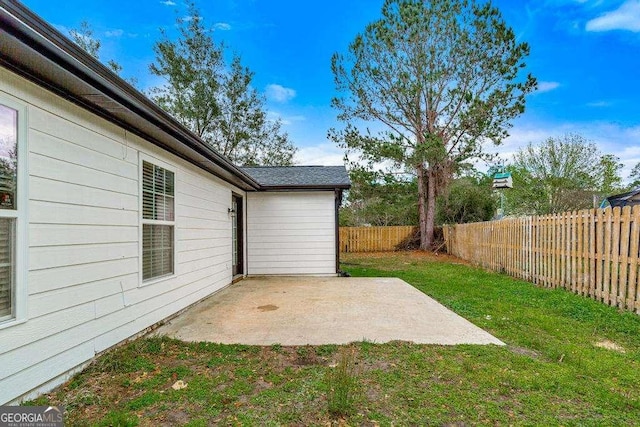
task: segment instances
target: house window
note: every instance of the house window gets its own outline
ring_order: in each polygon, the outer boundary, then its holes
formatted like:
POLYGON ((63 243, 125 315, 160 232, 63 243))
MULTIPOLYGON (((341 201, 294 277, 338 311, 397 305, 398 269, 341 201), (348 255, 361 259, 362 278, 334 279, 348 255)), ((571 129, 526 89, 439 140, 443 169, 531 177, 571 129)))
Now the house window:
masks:
POLYGON ((0 322, 15 319, 17 307, 16 300, 17 295, 16 264, 17 247, 16 230, 20 212, 17 202, 17 196, 23 189, 18 187, 18 158, 19 110, 7 105, 0 99, 0 322))
POLYGON ((142 165, 142 279, 147 280, 174 274, 174 265, 175 191, 175 176, 173 172, 143 160, 142 165))

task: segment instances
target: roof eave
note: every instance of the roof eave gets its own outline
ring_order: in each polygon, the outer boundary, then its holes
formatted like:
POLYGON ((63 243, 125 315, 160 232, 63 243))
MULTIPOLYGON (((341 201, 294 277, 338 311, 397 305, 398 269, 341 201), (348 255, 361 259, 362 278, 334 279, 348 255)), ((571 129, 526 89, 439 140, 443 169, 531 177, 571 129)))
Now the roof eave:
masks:
POLYGON ((18 3, 6 0, 0 0, 0 23, 3 30, 0 34, 3 46, 0 56, 0 61, 4 66, 28 79, 170 152, 190 162, 224 180, 245 190, 258 190, 262 187, 252 178, 193 134, 142 94, 26 8, 18 3))
POLYGON ((261 185, 261 191, 324 191, 343 190, 347 190, 351 188, 351 184, 324 184, 320 185, 261 185))

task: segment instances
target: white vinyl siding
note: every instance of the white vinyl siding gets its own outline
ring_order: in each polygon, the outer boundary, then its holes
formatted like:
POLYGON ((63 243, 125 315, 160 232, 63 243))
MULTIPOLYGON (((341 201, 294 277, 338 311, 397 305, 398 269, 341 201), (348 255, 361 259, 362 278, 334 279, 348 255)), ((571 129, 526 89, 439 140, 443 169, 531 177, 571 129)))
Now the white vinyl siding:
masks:
POLYGON ((317 191, 313 192, 280 192, 248 193, 247 206, 247 253, 248 275, 294 275, 298 274, 317 275, 336 274, 335 215, 335 197, 333 191, 317 191))
MULTIPOLYGON (((24 292, 25 321, 0 324, 0 405, 36 390, 49 389, 67 378, 67 373, 90 360, 96 354, 132 336, 231 283, 231 220, 229 213, 232 191, 245 196, 243 191, 220 180, 179 158, 0 67, 0 99, 10 94, 25 106, 28 115, 25 128, 28 138, 28 146, 24 156, 29 160, 24 216, 26 222, 24 267, 28 280, 18 293, 24 292), (142 285, 141 160, 169 168, 175 173, 174 275, 142 285)), ((17 283, 20 283, 18 260, 17 283)))

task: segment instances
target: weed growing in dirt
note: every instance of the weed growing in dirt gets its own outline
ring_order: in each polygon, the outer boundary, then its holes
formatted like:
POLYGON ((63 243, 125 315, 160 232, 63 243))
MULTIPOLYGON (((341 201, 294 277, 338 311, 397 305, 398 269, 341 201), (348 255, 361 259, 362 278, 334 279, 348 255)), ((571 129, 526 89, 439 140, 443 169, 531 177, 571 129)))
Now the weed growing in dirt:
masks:
POLYGON ((328 410, 331 415, 338 416, 346 416, 354 413, 358 394, 360 393, 358 378, 356 370, 355 357, 353 350, 349 348, 345 348, 345 350, 340 353, 337 365, 332 369, 327 372, 325 379, 328 387, 327 394, 327 398, 328 410))

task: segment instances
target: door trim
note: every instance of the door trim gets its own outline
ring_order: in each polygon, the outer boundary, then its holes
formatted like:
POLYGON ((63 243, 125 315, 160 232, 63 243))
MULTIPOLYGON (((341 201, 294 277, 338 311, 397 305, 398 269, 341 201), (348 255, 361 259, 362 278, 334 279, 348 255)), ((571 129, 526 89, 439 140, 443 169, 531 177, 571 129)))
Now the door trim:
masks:
MULTIPOLYGON (((234 279, 238 276, 244 276, 244 203, 244 199, 242 195, 232 192, 232 206, 235 205, 235 210, 232 221, 235 221, 236 231, 236 236, 235 243, 236 247, 231 249, 236 251, 237 255, 236 264, 233 264, 233 258, 232 261, 232 276, 234 279)), ((232 245, 234 244, 232 235, 232 245)))

